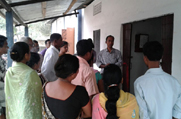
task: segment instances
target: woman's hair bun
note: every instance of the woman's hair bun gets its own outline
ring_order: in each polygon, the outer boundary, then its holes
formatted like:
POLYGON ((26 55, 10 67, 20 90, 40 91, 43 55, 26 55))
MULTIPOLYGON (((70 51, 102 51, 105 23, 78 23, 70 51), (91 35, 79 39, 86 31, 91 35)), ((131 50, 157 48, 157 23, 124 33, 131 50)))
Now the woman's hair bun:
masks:
POLYGON ((16 51, 11 51, 10 54, 12 60, 16 61, 19 57, 19 53, 16 51))
POLYGON ((26 53, 29 53, 29 48, 28 44, 27 44, 23 42, 16 42, 12 47, 10 52, 10 56, 12 60, 18 62, 22 61, 26 53))

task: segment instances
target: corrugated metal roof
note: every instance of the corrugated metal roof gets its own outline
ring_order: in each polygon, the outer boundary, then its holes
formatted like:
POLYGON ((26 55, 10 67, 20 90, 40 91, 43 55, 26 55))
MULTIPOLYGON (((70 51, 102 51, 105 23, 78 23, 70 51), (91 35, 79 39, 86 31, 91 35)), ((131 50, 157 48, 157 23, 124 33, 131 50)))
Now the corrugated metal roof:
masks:
MULTIPOLYGON (((27 0, 7 0, 7 3, 15 3, 25 1, 27 0)), ((30 1, 32 0, 28 0, 26 1, 30 1)))
MULTIPOLYGON (((48 18, 50 18, 63 15, 67 10, 69 10, 66 14, 70 13, 75 10, 83 8, 92 2, 94 0, 35 0, 3 0, 9 4, 7 5, 12 7, 11 8, 14 12, 20 19, 22 21, 25 23, 34 22, 32 21, 42 20, 48 18), (30 2, 34 2, 32 3, 30 5, 30 2), (45 12, 45 14, 42 13, 45 12), (35 3, 36 2, 38 3, 35 3)), ((2 9, 0 9, 2 13, 6 14, 4 13, 6 12, 2 10, 2 9)), ((17 21, 15 20, 17 23, 18 21, 17 19, 17 21)), ((2 7, 1 5, 0 7, 2 7)))

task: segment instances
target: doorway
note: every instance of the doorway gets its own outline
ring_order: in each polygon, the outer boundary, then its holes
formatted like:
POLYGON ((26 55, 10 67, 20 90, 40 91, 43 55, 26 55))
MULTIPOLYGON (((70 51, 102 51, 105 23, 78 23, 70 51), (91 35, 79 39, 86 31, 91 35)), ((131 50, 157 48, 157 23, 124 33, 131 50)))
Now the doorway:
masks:
MULTIPOLYGON (((98 30, 94 30, 93 32, 93 36, 94 48, 95 52, 96 50, 96 55, 98 55, 100 51, 100 37, 101 33, 100 35, 101 32, 99 28, 98 30)), ((95 62, 93 65, 94 69, 98 70, 99 72, 101 70, 96 64, 95 62)))
POLYGON ((170 74, 171 74, 172 53, 172 49, 173 29, 173 14, 169 15, 168 15, 160 17, 148 19, 131 23, 125 24, 123 26, 123 75, 124 81, 123 86, 123 90, 134 94, 134 82, 137 78, 145 73, 147 69, 146 65, 144 64, 143 57, 143 53, 135 48, 136 45, 135 38, 138 34, 145 34, 148 36, 148 40, 151 41, 158 41, 163 45, 164 49, 163 59, 162 60, 161 65, 164 71, 170 74))
POLYGON ((95 45, 94 49, 96 52, 97 55, 100 51, 100 29, 96 30, 94 30, 93 33, 93 37, 94 47, 95 45))

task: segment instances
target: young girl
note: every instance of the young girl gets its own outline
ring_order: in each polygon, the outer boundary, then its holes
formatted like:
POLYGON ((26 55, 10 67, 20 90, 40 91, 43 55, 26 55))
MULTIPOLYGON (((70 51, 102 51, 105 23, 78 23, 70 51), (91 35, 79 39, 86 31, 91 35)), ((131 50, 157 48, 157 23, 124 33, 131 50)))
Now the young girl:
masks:
MULTIPOLYGON (((31 57, 29 61, 28 60, 27 65, 33 69, 37 72, 39 71, 40 67, 40 59, 41 59, 39 54, 35 52, 31 52, 31 57)), ((43 85, 46 81, 45 77, 40 73, 38 73, 39 76, 41 80, 42 84, 43 85)))

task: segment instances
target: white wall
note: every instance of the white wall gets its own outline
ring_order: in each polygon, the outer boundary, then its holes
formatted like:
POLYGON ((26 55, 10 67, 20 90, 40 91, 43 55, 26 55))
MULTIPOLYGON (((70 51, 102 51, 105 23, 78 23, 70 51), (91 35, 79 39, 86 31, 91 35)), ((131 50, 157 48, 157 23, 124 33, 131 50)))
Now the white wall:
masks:
POLYGON ((77 37, 78 28, 78 24, 77 17, 74 15, 71 16, 63 17, 56 20, 52 23, 52 33, 58 33, 62 34, 62 29, 73 28, 75 28, 75 33, 74 40, 75 38, 74 44, 75 42, 74 46, 74 50, 76 54, 76 47, 77 39, 78 35, 77 37))
POLYGON ((88 37, 93 38, 93 30, 101 29, 101 44, 100 49, 106 48, 105 40, 106 36, 110 34, 114 36, 115 38, 115 43, 114 47, 121 50, 122 52, 122 42, 123 44, 122 37, 122 24, 141 20, 165 15, 166 14, 174 14, 174 24, 173 43, 172 64, 172 75, 177 78, 180 82, 181 84, 181 72, 180 74, 181 68, 181 54, 180 56, 181 47, 180 42, 181 44, 181 22, 180 24, 181 18, 181 9, 180 4, 181 6, 181 0, 129 0, 96 0, 88 6, 84 11, 84 31, 83 38, 87 38, 88 37), (93 15, 93 6, 100 2, 102 2, 102 12, 94 16, 93 15))
POLYGON ((51 33, 57 33, 57 29, 56 25, 57 27, 57 22, 56 21, 52 23, 51 29, 51 33))

